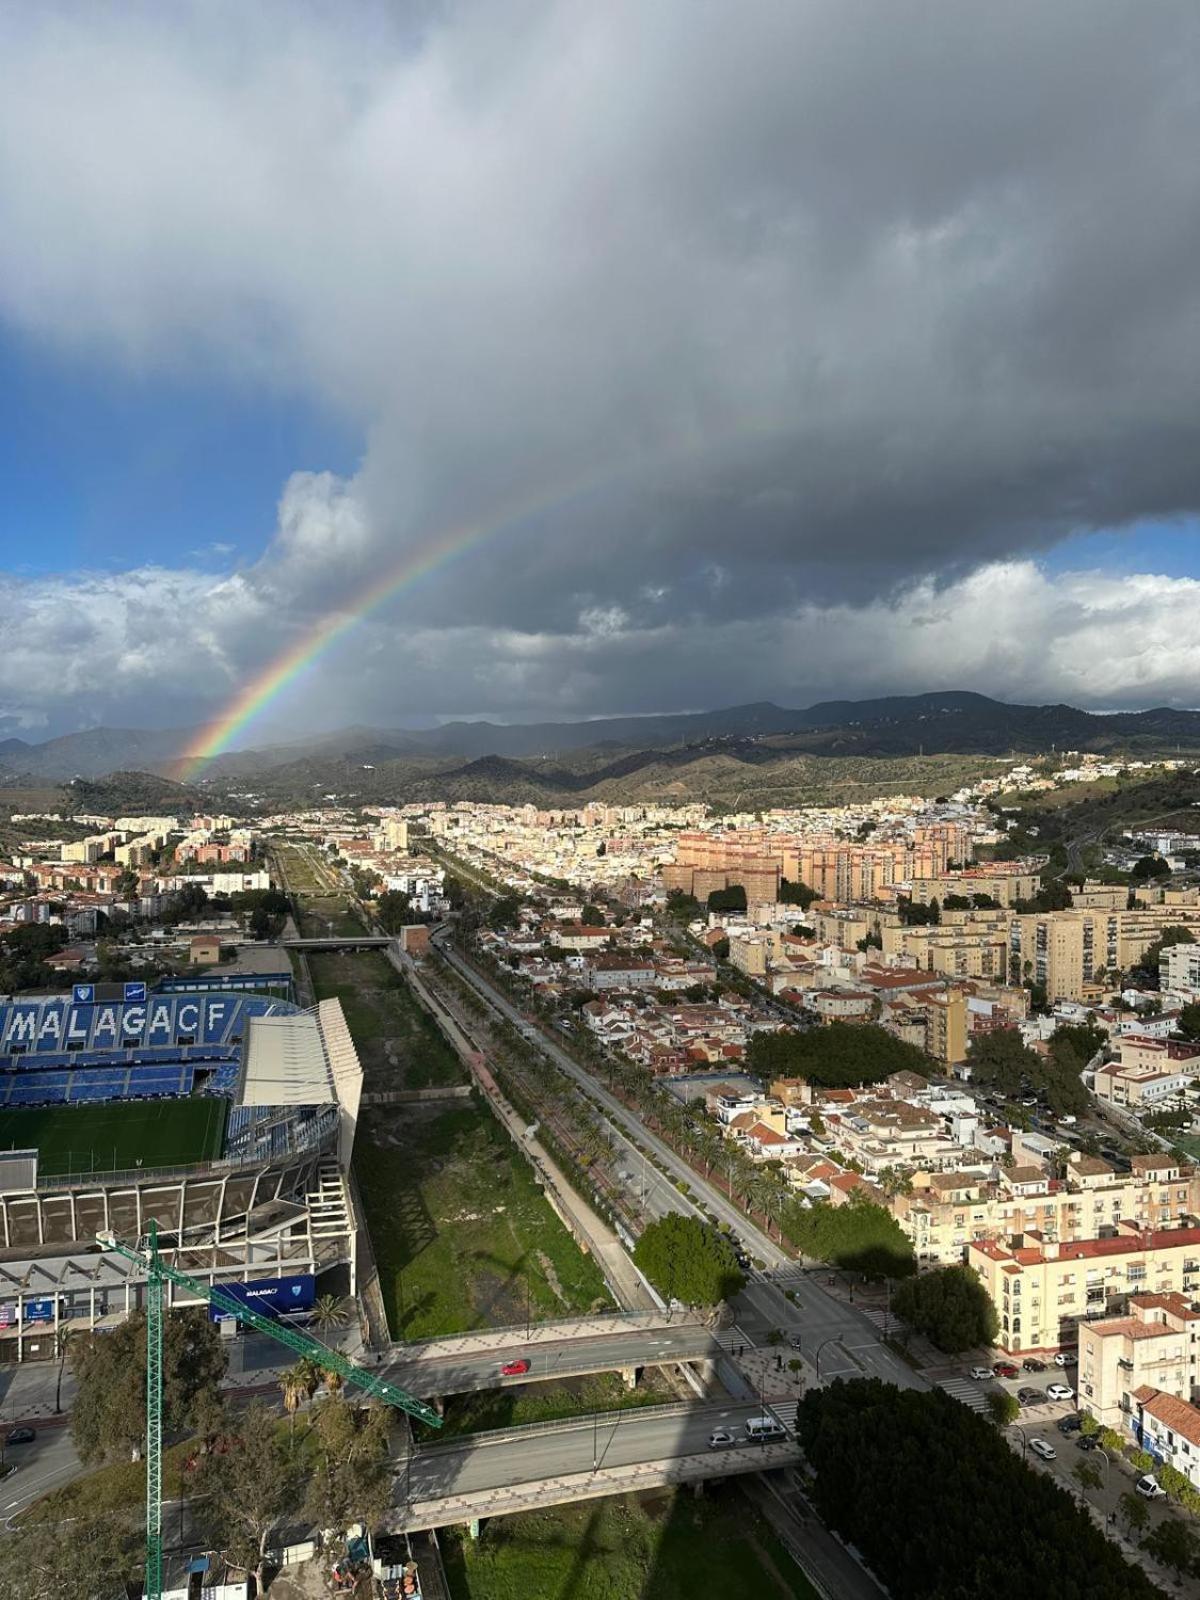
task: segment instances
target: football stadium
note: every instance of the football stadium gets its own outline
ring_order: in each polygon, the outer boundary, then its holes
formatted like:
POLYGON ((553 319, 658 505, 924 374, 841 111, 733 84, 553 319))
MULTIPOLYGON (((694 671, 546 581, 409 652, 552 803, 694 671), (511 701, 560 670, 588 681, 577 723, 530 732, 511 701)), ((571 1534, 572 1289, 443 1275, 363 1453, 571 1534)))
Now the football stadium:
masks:
POLYGON ((140 1304, 143 1287, 136 1268, 95 1245, 102 1230, 134 1244, 156 1220, 164 1254, 197 1279, 220 1282, 273 1312, 302 1315, 313 1303, 320 1274, 341 1268, 341 1287, 356 1291, 355 1234, 347 1175, 362 1091, 362 1071, 338 1000, 304 1011, 275 991, 291 992, 288 976, 236 988, 173 979, 158 987, 77 985, 70 997, 15 999, 0 1005, 0 1360, 47 1359, 57 1351, 56 1329, 112 1326, 140 1304))

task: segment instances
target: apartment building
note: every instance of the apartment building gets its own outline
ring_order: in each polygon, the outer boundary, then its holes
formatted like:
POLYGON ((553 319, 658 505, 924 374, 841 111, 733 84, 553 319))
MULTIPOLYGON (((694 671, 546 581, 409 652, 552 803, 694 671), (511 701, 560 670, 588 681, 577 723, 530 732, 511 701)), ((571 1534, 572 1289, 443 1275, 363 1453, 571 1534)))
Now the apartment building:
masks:
POLYGON ((1111 1316, 1126 1310, 1131 1296, 1148 1292, 1155 1295, 1185 1294, 1191 1299, 1200 1288, 1200 1225, 1145 1232, 1134 1222, 1121 1221, 1114 1236, 1059 1244, 1030 1231, 1012 1248, 990 1239, 972 1241, 967 1247, 967 1264, 976 1271, 995 1304, 1001 1324, 997 1344, 1010 1354, 1042 1353, 1075 1343, 1087 1318, 1111 1316))
POLYGON ((986 1239, 1001 1241, 1032 1232, 1049 1241, 1072 1242, 1111 1235, 1124 1220, 1148 1230, 1166 1229, 1200 1217, 1200 1171, 1171 1157, 1136 1156, 1129 1174, 1120 1174, 1100 1158, 1075 1154, 1061 1179, 1052 1178, 1044 1167, 1025 1162, 994 1178, 982 1172, 916 1173, 911 1193, 897 1195, 890 1205, 894 1216, 913 1243, 917 1262, 923 1266, 960 1264, 970 1243, 986 1239))
POLYGON ((1096 1096, 1117 1106, 1133 1109, 1147 1108, 1182 1091, 1200 1074, 1200 1046, 1164 1038, 1126 1035, 1118 1039, 1118 1059, 1096 1068, 1093 1085, 1096 1096))
POLYGON ((948 978, 969 978, 1005 983, 1009 973, 1009 920, 1007 912, 947 913, 942 923, 936 926, 909 927, 896 921, 880 926, 883 958, 899 961, 948 978))
POLYGON ((1160 955, 1160 989, 1178 994, 1189 999, 1200 997, 1200 943, 1184 943, 1167 947, 1160 955))
POLYGON ((1131 1294, 1127 1308, 1121 1316, 1081 1322, 1078 1335, 1078 1392, 1081 1409, 1093 1415, 1103 1426, 1128 1433, 1140 1427, 1138 1394, 1171 1396, 1178 1401, 1190 1402, 1200 1381, 1200 1312, 1193 1311, 1189 1298, 1177 1293, 1157 1294, 1131 1294))
POLYGON ((936 898, 943 905, 947 897, 985 895, 1007 908, 1019 900, 1032 898, 1037 892, 1040 880, 1038 869, 1026 862, 997 862, 991 864, 912 879, 911 897, 914 901, 926 904, 936 898))
POLYGON ((1133 1393, 1135 1409, 1131 1416, 1131 1429, 1137 1442, 1154 1456, 1157 1463, 1170 1465, 1183 1474, 1195 1488, 1200 1488, 1200 1410, 1194 1405, 1167 1392, 1158 1391, 1147 1384, 1133 1393))
POLYGON ((956 1065, 964 1061, 967 1053, 968 1031, 968 1005, 966 992, 946 990, 939 994, 927 996, 923 1002, 926 1014, 925 1050, 936 1060, 946 1065, 956 1065))

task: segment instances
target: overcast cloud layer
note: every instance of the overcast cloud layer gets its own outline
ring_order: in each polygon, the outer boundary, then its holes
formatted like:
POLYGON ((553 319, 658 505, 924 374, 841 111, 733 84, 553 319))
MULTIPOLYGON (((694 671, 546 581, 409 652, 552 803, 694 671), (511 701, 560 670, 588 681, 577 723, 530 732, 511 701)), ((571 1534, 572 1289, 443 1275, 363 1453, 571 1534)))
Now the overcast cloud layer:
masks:
MULTIPOLYGON (((1102 706, 1200 702, 1195 580, 1081 573, 1051 579, 1037 561, 1067 533, 1200 512, 1200 13, 1193 3, 1014 0, 1002 7, 949 0, 536 3, 493 0, 412 10, 402 33, 390 7, 0 7, 0 317, 50 346, 143 371, 192 371, 332 404, 363 430, 364 460, 352 482, 304 471, 282 486, 278 528, 263 530, 261 557, 216 579, 172 558, 170 528, 155 570, 11 582, 0 624, 0 708, 26 723, 194 721, 384 567, 458 522, 508 522, 498 534, 372 616, 257 733, 435 713, 581 714, 946 687, 1102 706)), ((3 552, 15 569, 31 530, 15 530, 3 552)))

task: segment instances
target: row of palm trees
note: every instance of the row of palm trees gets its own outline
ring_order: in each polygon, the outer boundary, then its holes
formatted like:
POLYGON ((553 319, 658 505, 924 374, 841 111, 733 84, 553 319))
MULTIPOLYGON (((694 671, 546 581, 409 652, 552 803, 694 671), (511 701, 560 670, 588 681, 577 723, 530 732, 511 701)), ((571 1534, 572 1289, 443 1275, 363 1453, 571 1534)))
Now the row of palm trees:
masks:
MULTIPOLYGON (((323 1367, 314 1357, 302 1356, 280 1375, 279 1383, 284 1409, 289 1418, 290 1430, 294 1437, 295 1415, 302 1406, 313 1399, 322 1383, 329 1395, 334 1396, 342 1392, 345 1382, 340 1372, 323 1367)), ((335 1331, 344 1325, 349 1314, 345 1300, 331 1293, 318 1298, 313 1307, 312 1319, 322 1334, 335 1331)))

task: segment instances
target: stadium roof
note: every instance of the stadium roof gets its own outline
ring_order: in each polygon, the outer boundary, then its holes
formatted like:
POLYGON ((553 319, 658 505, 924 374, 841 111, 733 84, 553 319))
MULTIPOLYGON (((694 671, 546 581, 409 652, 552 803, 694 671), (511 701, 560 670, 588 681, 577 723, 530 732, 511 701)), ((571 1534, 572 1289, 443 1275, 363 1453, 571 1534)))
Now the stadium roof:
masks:
POLYGON ((336 1098, 331 1071, 316 1014, 301 1014, 255 1017, 249 1023, 240 1103, 249 1106, 307 1106, 334 1102, 336 1098))

